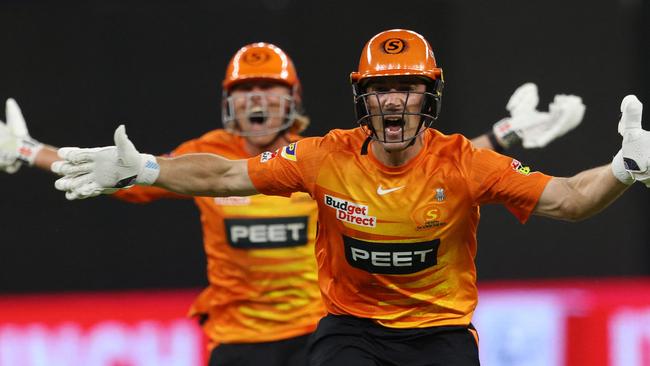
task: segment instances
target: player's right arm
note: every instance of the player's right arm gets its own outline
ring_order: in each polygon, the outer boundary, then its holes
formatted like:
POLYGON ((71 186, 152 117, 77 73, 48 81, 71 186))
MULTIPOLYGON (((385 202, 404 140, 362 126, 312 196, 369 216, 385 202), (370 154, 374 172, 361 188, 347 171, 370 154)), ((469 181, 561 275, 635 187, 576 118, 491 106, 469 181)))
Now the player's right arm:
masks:
MULTIPOLYGON (((6 102, 5 113, 6 123, 0 120, 0 170, 10 174, 16 172, 23 164, 51 172, 51 167, 54 162, 61 160, 58 154, 58 148, 38 142, 29 135, 25 119, 16 101, 10 98, 6 102)), ((121 190, 115 193, 114 197, 124 201, 136 203, 145 203, 164 198, 185 199, 189 197, 155 187, 139 186, 126 190, 121 190)), ((181 150, 193 147, 186 143, 177 148, 181 150)))
POLYGON ((257 194, 256 190, 248 175, 247 160, 231 160, 212 154, 188 154, 173 158, 157 158, 152 155, 139 153, 126 134, 124 126, 116 128, 114 138, 115 146, 85 149, 75 148, 59 148, 59 157, 63 160, 55 162, 52 166, 52 171, 65 176, 56 181, 55 188, 66 192, 67 199, 79 199, 91 197, 101 194, 108 194, 135 184, 152 185, 185 195, 204 196, 241 196, 257 194))
POLYGON ((180 194, 196 196, 246 196, 258 193, 248 175, 247 160, 230 160, 214 154, 188 154, 173 158, 157 158, 157 162, 160 168, 159 177, 155 180, 154 185, 180 194))

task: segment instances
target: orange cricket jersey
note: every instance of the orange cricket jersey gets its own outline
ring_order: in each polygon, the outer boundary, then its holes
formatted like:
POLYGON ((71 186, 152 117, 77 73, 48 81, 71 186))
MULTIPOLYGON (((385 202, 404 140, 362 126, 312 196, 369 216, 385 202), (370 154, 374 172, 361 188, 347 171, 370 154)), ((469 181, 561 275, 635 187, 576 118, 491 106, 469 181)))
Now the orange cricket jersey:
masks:
MULTIPOLYGON (((203 327, 206 333, 214 343, 241 343, 274 341, 307 334, 315 330, 318 321, 325 313, 317 282, 317 272, 314 254, 317 220, 317 205, 307 194, 297 193, 287 197, 257 195, 249 197, 194 197, 195 202, 200 209, 210 286, 203 291, 190 310, 190 315, 208 314, 208 318, 203 327)), ((186 142, 173 151, 172 156, 190 153, 215 153, 231 159, 249 158, 244 149, 244 139, 221 130, 214 130, 197 139, 186 142)), ((117 198, 133 202, 148 202, 159 198, 184 197, 155 187, 136 186, 116 193, 117 198)))
POLYGON ((294 191, 308 191, 319 205, 319 231, 316 246, 320 287, 327 310, 334 314, 345 314, 372 319, 385 326, 399 328, 413 328, 448 325, 468 325, 477 303, 476 271, 474 262, 476 251, 476 231, 479 219, 479 205, 486 203, 503 203, 522 223, 527 220, 550 177, 537 172, 532 173, 515 160, 488 150, 474 148, 470 141, 459 135, 448 136, 431 129, 424 132, 424 150, 402 167, 386 167, 372 155, 373 142, 367 155, 359 154, 366 136, 361 129, 333 131, 321 138, 307 138, 283 148, 276 154, 263 154, 248 161, 249 176, 258 190, 266 194, 283 194, 294 191))

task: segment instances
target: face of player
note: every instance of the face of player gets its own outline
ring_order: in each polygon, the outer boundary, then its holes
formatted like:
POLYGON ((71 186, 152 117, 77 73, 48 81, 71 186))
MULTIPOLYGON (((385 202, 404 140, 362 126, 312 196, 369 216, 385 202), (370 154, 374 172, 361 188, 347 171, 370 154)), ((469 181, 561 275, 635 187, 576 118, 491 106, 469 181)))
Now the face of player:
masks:
POLYGON ((279 131, 286 127, 286 117, 291 104, 291 93, 289 87, 278 82, 262 80, 252 80, 235 85, 229 94, 232 99, 237 130, 244 136, 249 144, 258 147, 265 147, 274 142, 279 131))
POLYGON ((416 137, 421 119, 420 114, 425 98, 426 85, 419 79, 412 77, 382 77, 370 81, 366 88, 367 97, 366 102, 371 116, 369 122, 376 133, 376 137, 386 151, 400 151, 408 147, 412 139, 416 137))

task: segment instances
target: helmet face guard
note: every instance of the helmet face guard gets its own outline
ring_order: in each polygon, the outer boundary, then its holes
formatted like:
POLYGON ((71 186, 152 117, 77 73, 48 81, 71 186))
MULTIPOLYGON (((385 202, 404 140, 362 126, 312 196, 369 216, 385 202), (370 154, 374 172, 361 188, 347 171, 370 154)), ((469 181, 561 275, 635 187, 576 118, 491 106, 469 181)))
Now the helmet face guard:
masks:
POLYGON ((222 85, 223 89, 222 102, 222 120, 225 130, 243 136, 260 136, 276 134, 286 130, 296 133, 300 132, 308 126, 309 120, 304 114, 302 107, 302 95, 301 84, 291 58, 277 46, 268 43, 258 42, 243 47, 236 53, 228 64, 222 85), (270 82, 286 86, 290 89, 290 95, 284 95, 268 92, 233 93, 236 87, 247 82, 251 83, 264 82, 270 82), (264 130, 250 131, 244 131, 240 125, 243 120, 253 124, 265 124, 273 118, 282 118, 282 123, 278 126, 273 126, 264 130))
POLYGON ((424 37, 413 31, 401 29, 394 29, 379 33, 366 43, 361 55, 357 71, 351 72, 350 79, 353 90, 357 123, 368 131, 369 138, 386 143, 410 142, 407 147, 412 145, 417 137, 437 119, 440 113, 444 81, 442 69, 438 67, 431 47, 424 37), (388 85, 395 78, 406 78, 407 82, 413 78, 413 83, 424 84, 427 88, 423 91, 369 91, 364 87, 377 78, 385 78, 388 85), (400 93, 402 106, 387 108, 381 104, 388 93, 400 93), (402 128, 401 138, 396 138, 394 132, 389 141, 386 137, 387 131, 396 129, 398 120, 401 120, 402 128), (419 101, 419 106, 413 105, 412 100, 419 101), (415 118, 419 118, 417 123, 413 123, 415 118))
POLYGON ((423 92, 411 91, 375 91, 371 92, 361 91, 357 83, 353 83, 353 91, 356 117, 358 125, 366 130, 370 138, 377 141, 387 143, 398 143, 412 141, 426 129, 430 127, 438 117, 441 107, 441 81, 434 81, 433 87, 427 86, 428 90, 423 92), (400 99, 401 105, 397 110, 386 108, 382 104, 382 100, 391 94, 404 96, 400 99), (397 141, 388 141, 385 134, 386 129, 401 124, 401 138, 397 141), (409 124, 408 121, 414 118, 419 118, 417 125, 409 124), (420 100, 414 104, 414 100, 420 100))
POLYGON ((263 136, 277 133, 288 129, 292 127, 299 113, 297 109, 295 99, 290 95, 285 95, 263 92, 249 92, 243 94, 224 96, 222 103, 222 119, 225 129, 229 132, 243 136, 263 136), (243 131, 240 127, 238 122, 245 118, 251 124, 265 124, 276 118, 283 120, 279 126, 266 128, 267 129, 256 131, 243 131))

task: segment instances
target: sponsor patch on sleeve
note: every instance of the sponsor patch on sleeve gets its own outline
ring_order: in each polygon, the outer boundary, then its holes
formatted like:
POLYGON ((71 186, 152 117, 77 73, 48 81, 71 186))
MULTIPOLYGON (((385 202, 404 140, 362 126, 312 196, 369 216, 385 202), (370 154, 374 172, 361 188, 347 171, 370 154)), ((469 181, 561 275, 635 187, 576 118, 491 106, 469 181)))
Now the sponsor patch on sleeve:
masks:
POLYGON ((515 159, 513 159, 511 163, 511 168, 517 172, 523 175, 528 175, 532 172, 531 171, 530 167, 526 166, 525 166, 519 161, 515 159))
POLYGON ((261 163, 265 163, 272 159, 276 157, 278 153, 278 150, 274 151, 276 152, 272 152, 266 151, 268 152, 263 152, 260 156, 260 161, 261 163))
POLYGON ((284 158, 291 161, 297 161, 296 154, 297 142, 294 142, 282 148, 281 151, 280 155, 284 158))

